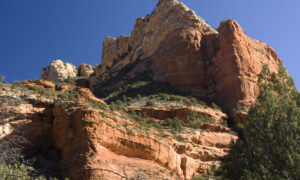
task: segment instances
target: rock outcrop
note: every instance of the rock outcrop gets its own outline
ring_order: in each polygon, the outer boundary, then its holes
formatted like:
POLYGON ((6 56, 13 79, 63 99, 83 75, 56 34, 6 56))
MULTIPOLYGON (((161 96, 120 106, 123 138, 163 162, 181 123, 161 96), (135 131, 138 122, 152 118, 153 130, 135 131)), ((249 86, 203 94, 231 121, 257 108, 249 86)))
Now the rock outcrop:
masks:
POLYGON ((94 74, 94 70, 92 66, 88 64, 81 64, 78 69, 79 74, 77 74, 81 77, 86 77, 88 78, 93 72, 94 74))
POLYGON ((200 99, 209 102, 215 102, 229 113, 237 104, 247 107, 251 106, 254 102, 259 93, 258 91, 257 78, 263 65, 267 64, 273 72, 277 72, 278 66, 281 60, 277 56, 274 50, 266 44, 252 39, 247 36, 237 22, 233 20, 226 20, 221 23, 219 29, 214 29, 183 4, 175 0, 160 0, 156 8, 152 14, 137 19, 134 29, 129 36, 121 36, 117 38, 109 37, 105 38, 103 42, 102 63, 92 76, 90 76, 90 87, 96 93, 104 89, 118 88, 128 81, 133 79, 142 77, 145 73, 154 80, 168 82, 176 89, 190 91, 200 99), (112 79, 115 84, 108 84, 112 79), (102 87, 97 89, 97 86, 102 87))
POLYGON ((52 62, 51 65, 43 69, 41 74, 40 79, 42 79, 57 82, 63 82, 69 78, 72 78, 77 77, 78 72, 76 67, 70 63, 64 63, 64 62, 60 60, 56 60, 52 62))
POLYGON ((55 82, 72 82, 72 81, 78 85, 85 87, 89 87, 89 83, 88 79, 90 75, 94 73, 94 69, 91 65, 87 64, 81 64, 78 69, 77 67, 70 63, 65 63, 61 60, 54 60, 56 61, 51 62, 50 66, 48 66, 42 70, 40 78, 42 80, 47 80, 55 82))
POLYGON ((212 119, 215 123, 219 123, 224 120, 228 119, 227 115, 220 110, 213 109, 209 108, 199 107, 191 107, 180 106, 176 107, 130 107, 125 109, 125 111, 129 112, 133 112, 145 114, 150 117, 157 119, 163 120, 166 119, 171 118, 171 119, 176 117, 180 119, 181 120, 185 120, 189 119, 188 115, 192 112, 194 116, 200 115, 204 115, 208 117, 206 118, 212 119))
MULTIPOLYGON (((182 137, 178 140, 170 131, 158 131, 154 129, 146 129, 134 120, 130 119, 125 111, 110 111, 106 103, 92 95, 89 89, 60 84, 55 84, 41 79, 40 81, 29 81, 18 84, 0 87, 0 138, 8 138, 13 134, 18 133, 30 140, 31 144, 38 147, 42 144, 47 143, 46 149, 52 149, 60 154, 59 166, 64 176, 74 180, 91 179, 127 179, 139 177, 145 179, 190 179, 194 176, 208 172, 213 165, 219 165, 221 158, 226 155, 229 149, 230 142, 238 138, 229 133, 229 129, 220 125, 208 124, 202 124, 201 129, 195 130, 187 129, 175 135, 182 137)), ((217 111, 196 109, 195 111, 206 113, 217 121, 227 115, 217 111)), ((169 106, 168 111, 173 110, 169 106)), ((177 112, 176 108, 172 111, 177 112)))

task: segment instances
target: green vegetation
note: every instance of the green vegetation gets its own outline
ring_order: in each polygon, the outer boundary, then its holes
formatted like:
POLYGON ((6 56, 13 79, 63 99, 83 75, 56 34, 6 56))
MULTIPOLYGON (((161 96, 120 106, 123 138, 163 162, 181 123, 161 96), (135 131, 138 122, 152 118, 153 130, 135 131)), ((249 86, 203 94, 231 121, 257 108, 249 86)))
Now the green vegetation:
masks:
POLYGON ((149 100, 146 102, 146 106, 150 107, 148 106, 154 106, 156 104, 151 100, 149 100))
POLYGON ((11 84, 11 88, 15 89, 20 88, 24 88, 23 83, 20 81, 15 81, 11 84))
POLYGON ((232 146, 231 150, 228 155, 223 159, 223 163, 218 173, 223 175, 224 179, 262 180, 267 180, 271 179, 278 180, 296 180, 300 179, 300 119, 299 94, 296 89, 292 78, 289 76, 281 63, 278 75, 270 72, 267 66, 264 67, 259 77, 260 94, 254 106, 250 110, 246 125, 239 125, 240 129, 240 138, 239 142, 232 146))
POLYGON ((106 109, 106 106, 99 102, 91 100, 88 101, 88 102, 90 106, 96 109, 104 109, 102 110, 106 109))
POLYGON ((49 98, 53 98, 53 96, 55 93, 55 91, 50 89, 44 89, 37 86, 31 86, 33 87, 28 87, 29 90, 36 94, 38 94, 44 97, 49 98))
POLYGON ((179 135, 175 136, 175 139, 180 142, 184 142, 185 140, 185 138, 179 135))
POLYGON ((196 176, 191 179, 193 180, 223 180, 222 176, 219 175, 215 165, 213 165, 211 171, 207 172, 207 173, 200 176, 196 176))
POLYGON ((0 164, 0 179, 7 180, 14 180, 18 179, 23 180, 31 179, 29 173, 34 169, 30 167, 23 164, 16 163, 12 165, 8 165, 0 164))
POLYGON ((126 85, 122 88, 122 87, 119 88, 111 91, 103 92, 101 96, 103 99, 109 103, 118 99, 120 99, 124 96, 134 98, 139 94, 140 95, 139 97, 143 96, 148 97, 148 96, 162 93, 167 94, 174 94, 184 96, 188 95, 190 93, 184 92, 176 91, 172 86, 166 83, 150 81, 135 81, 137 82, 130 83, 126 85))
MULTIPOLYGON (((157 107, 164 106, 195 106, 207 108, 209 107, 205 102, 199 101, 195 98, 190 96, 185 96, 170 94, 164 93, 161 93, 157 94, 152 94, 148 96, 142 96, 138 94, 134 97, 128 97, 124 95, 120 96, 120 95, 117 96, 120 98, 113 100, 115 101, 110 101, 110 103, 111 109, 115 110, 119 110, 125 107, 130 106, 136 106, 140 107, 141 106, 157 107)), ((214 103, 213 102, 211 108, 221 110, 221 108, 219 107, 214 103)), ((120 94, 119 92, 120 92, 122 88, 119 89, 119 90, 111 94, 120 94)))
POLYGON ((160 120, 156 122, 151 121, 151 118, 144 113, 144 114, 138 112, 132 111, 128 113, 128 117, 138 122, 142 126, 148 128, 153 128, 159 131, 165 130, 169 130, 173 133, 180 132, 186 128, 200 129, 200 123, 202 122, 206 122, 213 123, 213 121, 211 118, 204 114, 196 114, 192 111, 187 114, 187 116, 186 120, 181 120, 177 117, 164 119, 165 120, 160 120))
MULTIPOLYGON (((36 147, 33 149, 24 149, 25 145, 30 143, 22 136, 16 135, 12 135, 6 139, 2 139, 0 142, 0 179, 7 180, 23 180, 32 179, 43 180, 47 180, 46 176, 42 175, 45 174, 50 175, 49 172, 54 172, 55 168, 51 171, 46 171, 42 168, 45 167, 45 163, 49 161, 54 162, 55 158, 54 159, 55 154, 51 153, 46 161, 44 158, 50 151, 48 146, 42 151, 39 150, 41 149, 36 147), (43 159, 43 162, 41 160, 39 159, 43 159)), ((57 169, 54 174, 58 174, 59 169, 57 169)), ((40 141, 44 143, 49 143, 49 141, 40 141)), ((53 179, 57 178, 49 178, 49 180, 53 179)), ((1 119, 0 122, 1 124, 1 119)))
POLYGON ((58 99, 61 101, 73 102, 77 100, 77 98, 79 95, 79 93, 74 89, 72 88, 62 93, 58 93, 58 99))
POLYGON ((63 92, 56 92, 57 98, 55 100, 55 104, 58 105, 62 105, 64 108, 65 110, 68 106, 68 105, 73 103, 77 101, 78 96, 79 98, 79 93, 74 89, 72 88, 67 91, 63 92))
POLYGON ((222 110, 218 105, 213 102, 211 105, 211 108, 215 109, 222 110))
POLYGON ((242 106, 243 105, 238 104, 233 110, 234 113, 241 112, 246 112, 247 111, 246 107, 242 106))

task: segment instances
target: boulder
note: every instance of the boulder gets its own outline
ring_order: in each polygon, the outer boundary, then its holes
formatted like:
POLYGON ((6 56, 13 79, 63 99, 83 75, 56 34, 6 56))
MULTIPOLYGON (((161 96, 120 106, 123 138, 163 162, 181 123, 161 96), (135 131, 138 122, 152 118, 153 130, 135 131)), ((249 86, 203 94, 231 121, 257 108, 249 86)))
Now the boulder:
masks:
POLYGON ((61 60, 56 60, 52 62, 51 65, 43 69, 41 73, 40 79, 42 79, 57 82, 63 82, 68 79, 77 77, 78 72, 76 67, 70 63, 65 63, 61 60))
POLYGON ((81 64, 78 69, 79 75, 81 77, 87 77, 87 78, 93 73, 94 73, 93 67, 91 65, 87 64, 81 64))

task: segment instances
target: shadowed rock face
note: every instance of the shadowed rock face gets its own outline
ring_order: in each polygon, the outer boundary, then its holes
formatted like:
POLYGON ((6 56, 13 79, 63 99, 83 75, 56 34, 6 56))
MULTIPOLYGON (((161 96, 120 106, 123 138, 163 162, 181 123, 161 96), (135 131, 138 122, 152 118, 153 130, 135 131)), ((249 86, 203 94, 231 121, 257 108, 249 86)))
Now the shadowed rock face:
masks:
MULTIPOLYGON (((175 0, 160 0, 157 7, 151 15, 137 19, 135 27, 130 36, 120 36, 119 38, 107 37, 103 43, 102 64, 100 68, 96 69, 95 74, 90 77, 90 88, 92 89, 100 83, 101 88, 110 88, 111 87, 101 85, 110 80, 115 79, 114 88, 118 85, 121 86, 127 81, 133 78, 138 77, 141 72, 145 71, 154 80, 165 81, 169 83, 177 89, 190 91, 196 96, 203 100, 210 102, 215 102, 227 111, 230 111, 238 104, 248 107, 253 104, 258 94, 257 78, 264 64, 268 64, 272 72, 277 72, 278 66, 281 60, 277 56, 274 50, 266 44, 252 39, 247 36, 235 20, 226 20, 222 22, 217 30, 213 29, 191 10, 181 3, 175 0), (122 72, 126 68, 126 73, 122 72), (120 72, 123 73, 120 78, 120 72)), ((96 95, 98 90, 94 89, 96 95)))

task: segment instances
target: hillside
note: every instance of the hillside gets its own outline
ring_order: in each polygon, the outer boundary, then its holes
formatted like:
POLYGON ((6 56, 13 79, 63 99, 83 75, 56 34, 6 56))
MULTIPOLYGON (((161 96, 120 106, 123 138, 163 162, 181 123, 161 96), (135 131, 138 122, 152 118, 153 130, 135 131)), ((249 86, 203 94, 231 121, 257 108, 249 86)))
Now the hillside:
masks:
MULTIPOLYGON (((150 14, 137 19, 134 29, 129 36, 111 37, 104 38, 101 64, 93 66, 84 63, 78 67, 60 60, 56 60, 42 70, 40 80, 17 81, 11 84, 0 82, 0 150, 3 157, 0 161, 0 171, 15 174, 11 169, 25 173, 27 179, 42 178, 52 178, 77 180, 116 179, 217 179, 222 177, 215 176, 216 169, 222 166, 222 160, 230 152, 233 144, 238 144, 244 139, 238 123, 247 124, 248 111, 255 107, 262 85, 259 81, 263 67, 268 67, 273 79, 283 73, 279 71, 282 65, 274 50, 266 44, 248 37, 237 22, 233 20, 224 20, 217 29, 213 28, 186 6, 176 0, 160 0, 155 10, 150 14), (20 164, 15 167, 7 166, 16 162, 26 165, 25 169, 20 164), (20 143, 15 143, 15 138, 20 139, 20 143)), ((0 172, 0 178, 5 176, 0 172)))

